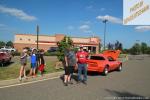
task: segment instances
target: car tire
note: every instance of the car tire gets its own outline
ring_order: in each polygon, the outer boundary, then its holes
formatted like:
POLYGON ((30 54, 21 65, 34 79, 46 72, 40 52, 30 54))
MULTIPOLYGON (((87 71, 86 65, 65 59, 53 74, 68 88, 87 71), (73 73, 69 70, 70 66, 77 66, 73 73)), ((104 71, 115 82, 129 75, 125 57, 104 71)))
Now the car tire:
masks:
POLYGON ((105 67, 103 73, 101 73, 105 76, 109 75, 108 74, 108 67, 105 67))
POLYGON ((117 69, 117 71, 120 71, 118 72, 122 71, 122 66, 121 63, 117 69))

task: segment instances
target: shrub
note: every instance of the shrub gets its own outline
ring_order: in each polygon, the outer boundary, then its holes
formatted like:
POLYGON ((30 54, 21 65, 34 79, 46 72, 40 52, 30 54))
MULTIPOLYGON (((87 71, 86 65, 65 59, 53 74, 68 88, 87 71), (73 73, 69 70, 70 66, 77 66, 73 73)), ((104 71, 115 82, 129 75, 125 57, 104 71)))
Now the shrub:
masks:
POLYGON ((13 54, 11 55, 16 56, 20 56, 21 53, 17 51, 11 53, 13 54))
POLYGON ((60 61, 64 61, 64 55, 66 51, 66 50, 68 47, 72 47, 73 46, 73 42, 70 37, 65 36, 64 39, 57 43, 58 47, 57 53, 57 57, 59 60, 60 61))

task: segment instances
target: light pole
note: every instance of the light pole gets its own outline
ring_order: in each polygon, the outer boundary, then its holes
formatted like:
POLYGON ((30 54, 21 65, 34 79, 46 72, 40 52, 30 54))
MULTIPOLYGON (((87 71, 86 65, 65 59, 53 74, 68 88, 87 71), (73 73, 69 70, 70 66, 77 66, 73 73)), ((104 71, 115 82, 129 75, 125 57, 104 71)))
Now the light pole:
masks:
POLYGON ((106 24, 108 20, 106 19, 104 20, 103 21, 104 25, 105 23, 104 32, 104 51, 105 49, 105 44, 106 38, 105 40, 106 36, 106 24))
POLYGON ((39 48, 38 44, 39 40, 39 26, 37 24, 37 30, 36 28, 37 34, 37 51, 39 48))

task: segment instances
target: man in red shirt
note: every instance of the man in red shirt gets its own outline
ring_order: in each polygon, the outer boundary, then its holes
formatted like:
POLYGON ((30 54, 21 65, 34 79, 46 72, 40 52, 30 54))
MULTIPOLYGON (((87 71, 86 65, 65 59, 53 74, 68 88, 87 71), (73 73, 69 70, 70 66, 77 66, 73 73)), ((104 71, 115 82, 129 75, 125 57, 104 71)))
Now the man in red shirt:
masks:
POLYGON ((85 84, 86 84, 87 78, 87 65, 86 61, 88 57, 88 53, 83 50, 83 46, 80 46, 80 52, 79 50, 76 54, 78 67, 78 82, 82 82, 81 81, 85 84), (83 70, 83 79, 81 79, 82 72, 83 70))

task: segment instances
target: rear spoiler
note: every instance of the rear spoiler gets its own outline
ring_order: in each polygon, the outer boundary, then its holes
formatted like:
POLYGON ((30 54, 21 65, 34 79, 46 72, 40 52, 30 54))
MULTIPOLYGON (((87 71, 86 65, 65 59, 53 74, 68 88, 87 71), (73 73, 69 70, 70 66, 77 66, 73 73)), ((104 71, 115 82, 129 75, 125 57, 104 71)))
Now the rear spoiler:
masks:
POLYGON ((118 60, 117 59, 119 56, 121 52, 120 50, 105 50, 107 51, 103 51, 103 55, 107 56, 107 57, 111 56, 114 60, 118 60))

